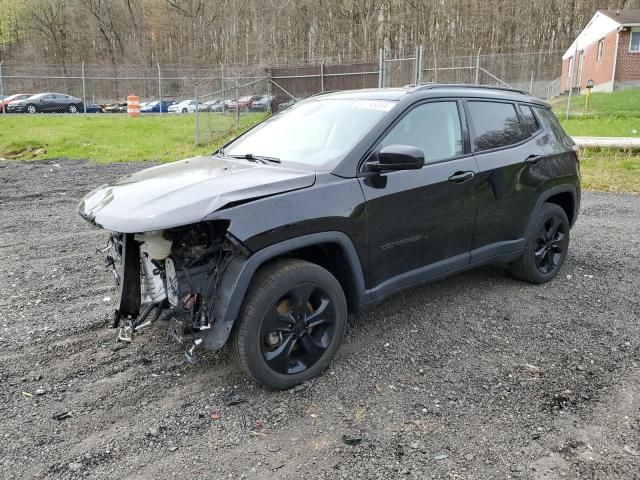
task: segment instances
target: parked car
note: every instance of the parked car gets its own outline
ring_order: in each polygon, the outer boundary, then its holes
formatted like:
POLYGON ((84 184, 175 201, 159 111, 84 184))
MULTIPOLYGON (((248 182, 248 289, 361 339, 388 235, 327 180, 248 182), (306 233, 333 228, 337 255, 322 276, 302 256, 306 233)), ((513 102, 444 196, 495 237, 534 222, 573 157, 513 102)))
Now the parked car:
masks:
POLYGON ((189 100, 184 100, 178 103, 172 105, 168 107, 168 112, 175 113, 192 113, 196 111, 197 105, 196 100, 191 99, 189 100))
POLYGON ((162 103, 159 101, 148 102, 140 108, 141 113, 169 113, 169 108, 174 102, 162 101, 162 103))
POLYGON ((120 109, 124 108, 125 113, 127 105, 126 102, 124 103, 114 103, 105 105, 104 110, 105 113, 120 113, 123 111, 120 109))
POLYGON ((272 103, 275 99, 275 96, 271 95, 265 95, 253 101, 251 105, 251 111, 266 111, 271 110, 273 111, 272 107, 272 103))
POLYGON ((59 93, 41 93, 29 97, 25 99, 11 101, 7 106, 7 112, 16 113, 62 113, 66 112, 71 113, 77 113, 83 111, 83 102, 79 98, 59 93))
POLYGON ((0 100, 0 113, 3 112, 6 105, 13 101, 25 99, 30 97, 34 94, 26 94, 22 93, 20 94, 16 94, 9 96, 5 97, 1 102, 0 100))
POLYGON ((223 112, 223 101, 220 99, 214 99, 216 100, 211 100, 203 103, 199 105, 198 110, 204 112, 223 112))
POLYGON ((251 109, 253 102, 260 99, 260 96, 254 95, 250 95, 252 96, 247 96, 241 97, 237 100, 231 100, 229 107, 230 110, 235 110, 237 109, 243 111, 247 111, 251 109))
MULTIPOLYGON (((104 107, 103 105, 95 104, 91 104, 86 107, 86 113, 104 113, 104 107)), ((84 111, 84 108, 83 110, 80 111, 84 111)))
POLYGON ((232 353, 246 373, 265 386, 284 390, 318 375, 327 367, 344 338, 348 313, 364 309, 403 289, 483 265, 505 264, 516 278, 536 284, 548 283, 558 275, 568 252, 570 231, 578 215, 581 194, 578 150, 546 103, 521 91, 471 86, 430 85, 412 88, 345 91, 311 97, 270 118, 225 145, 212 156, 199 157, 147 169, 92 191, 80 203, 79 212, 86 220, 110 232, 107 264, 114 268, 120 292, 114 319, 121 339, 130 341, 139 328, 161 317, 167 320, 174 337, 191 344, 186 357, 192 361, 200 349, 218 350, 229 342, 232 353))

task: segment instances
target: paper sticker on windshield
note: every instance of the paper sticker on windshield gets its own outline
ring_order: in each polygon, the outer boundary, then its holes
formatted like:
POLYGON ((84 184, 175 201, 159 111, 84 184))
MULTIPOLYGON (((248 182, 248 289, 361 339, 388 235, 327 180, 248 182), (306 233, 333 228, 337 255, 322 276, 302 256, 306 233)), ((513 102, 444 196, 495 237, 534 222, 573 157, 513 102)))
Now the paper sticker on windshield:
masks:
POLYGON ((394 106, 394 102, 387 101, 373 100, 360 100, 353 103, 353 108, 359 109, 374 110, 378 110, 387 112, 394 106))

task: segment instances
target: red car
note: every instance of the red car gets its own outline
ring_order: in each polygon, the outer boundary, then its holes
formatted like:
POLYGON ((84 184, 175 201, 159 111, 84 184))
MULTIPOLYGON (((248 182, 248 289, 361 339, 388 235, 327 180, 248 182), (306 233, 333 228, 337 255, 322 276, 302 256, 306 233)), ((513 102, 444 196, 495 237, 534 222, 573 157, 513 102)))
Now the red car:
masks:
POLYGON ((258 100, 262 97, 257 95, 253 95, 251 96, 245 96, 238 99, 236 103, 235 99, 231 101, 227 107, 228 110, 235 110, 236 108, 243 111, 247 111, 251 109, 254 101, 258 100))
POLYGON ((0 113, 3 113, 4 109, 4 106, 8 104, 10 102, 16 100, 22 100, 27 98, 33 95, 34 94, 15 94, 5 98, 1 101, 0 102, 0 113))

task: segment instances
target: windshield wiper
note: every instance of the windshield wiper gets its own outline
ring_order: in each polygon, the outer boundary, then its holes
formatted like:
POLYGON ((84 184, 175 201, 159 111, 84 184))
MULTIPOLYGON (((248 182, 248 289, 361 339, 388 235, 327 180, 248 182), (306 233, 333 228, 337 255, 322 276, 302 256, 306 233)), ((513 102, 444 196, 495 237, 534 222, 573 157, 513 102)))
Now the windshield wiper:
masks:
POLYGON ((281 163, 281 160, 279 158, 257 155, 251 153, 247 153, 243 155, 228 155, 233 158, 244 159, 252 161, 258 161, 265 164, 270 163, 281 163))

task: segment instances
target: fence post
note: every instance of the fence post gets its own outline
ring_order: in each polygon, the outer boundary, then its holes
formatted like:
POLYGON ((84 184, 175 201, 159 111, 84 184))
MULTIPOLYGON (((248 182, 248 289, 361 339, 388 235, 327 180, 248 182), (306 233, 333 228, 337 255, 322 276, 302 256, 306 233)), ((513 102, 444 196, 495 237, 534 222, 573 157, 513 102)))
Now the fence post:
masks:
POLYGON ((578 40, 576 37, 575 44, 575 52, 573 57, 572 66, 570 74, 569 85, 569 90, 567 102, 566 115, 566 120, 569 120, 570 114, 573 86, 574 88, 574 76, 578 60, 578 40))
POLYGON ((161 69, 159 63, 157 63, 158 81, 158 87, 159 107, 159 114, 162 115, 162 97, 163 99, 162 92, 161 73, 161 69))
POLYGON ((197 85, 194 89, 195 109, 195 145, 198 146, 200 142, 199 139, 199 117, 198 98, 197 85))
POLYGON ((224 85, 224 66, 222 62, 219 62, 221 67, 221 83, 222 103, 222 113, 225 113, 226 105, 226 95, 224 85))
POLYGON ((530 88, 529 92, 531 96, 533 93, 533 89, 534 75, 534 71, 531 72, 530 88))
POLYGON ((414 77, 413 81, 415 86, 418 86, 419 64, 418 66, 419 60, 419 46, 415 46, 414 59, 414 77))
POLYGON ((478 85, 479 85, 480 64, 480 55, 481 49, 479 48, 476 59, 475 78, 475 84, 478 85))
POLYGON ((423 47, 424 46, 420 45, 418 47, 418 67, 417 84, 419 85, 421 84, 422 68, 423 47))
POLYGON ((270 67, 267 71, 267 95, 269 99, 268 107, 267 107, 269 112, 273 113, 272 108, 273 103, 274 105, 274 100, 270 97, 272 97, 272 84, 271 86, 272 80, 271 81, 272 74, 272 70, 270 67))
POLYGON ((85 75, 84 62, 82 62, 81 70, 82 76, 82 86, 83 106, 84 113, 86 116, 86 98, 85 79, 85 75))
POLYGON ((379 52, 379 69, 378 88, 383 88, 384 84, 384 48, 381 48, 379 52))
POLYGON ((237 77, 236 76, 235 87, 235 95, 236 115, 236 129, 240 129, 240 113, 238 101, 239 99, 239 81, 237 77))
MULTIPOLYGON (((0 96, 4 95, 3 76, 3 61, 0 61, 0 96)), ((4 103, 4 99, 1 100, 3 103, 3 107, 2 111, 3 115, 6 114, 6 109, 4 103)))
POLYGON ((324 64, 324 59, 321 63, 320 68, 320 78, 321 88, 321 92, 324 92, 324 69, 325 65, 324 64))

